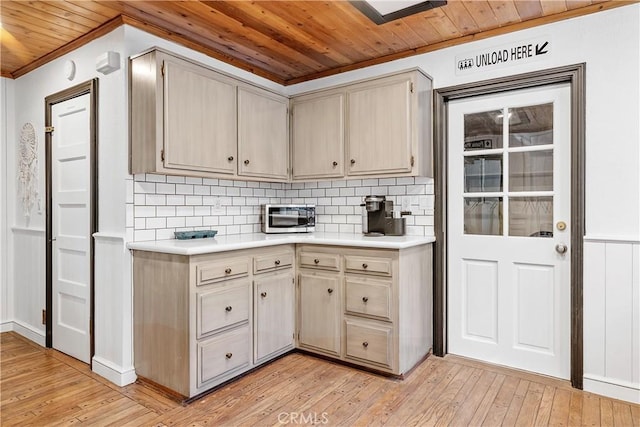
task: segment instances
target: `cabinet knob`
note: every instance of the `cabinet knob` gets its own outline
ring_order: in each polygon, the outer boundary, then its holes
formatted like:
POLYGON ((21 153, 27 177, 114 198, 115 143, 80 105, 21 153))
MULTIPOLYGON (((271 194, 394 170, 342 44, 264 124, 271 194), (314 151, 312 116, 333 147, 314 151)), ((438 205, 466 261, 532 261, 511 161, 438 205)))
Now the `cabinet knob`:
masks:
POLYGON ((363 269, 367 269, 368 268, 368 264, 364 263, 362 265, 363 269))
POLYGON ((317 264, 319 264, 320 260, 318 259, 314 259, 314 263, 317 264))
POLYGON ((367 343, 366 341, 362 343, 363 347, 367 348, 369 344, 368 345, 368 341, 367 343))
POLYGON ((333 293, 333 289, 332 288, 328 288, 327 291, 330 295, 331 294, 333 293))
POLYGON ((228 312, 231 312, 232 310, 232 306, 228 306, 224 309, 228 312))
POLYGON ((369 297, 368 299, 368 297, 363 297, 362 300, 364 303, 368 302, 369 297))
POLYGON ((231 268, 226 268, 225 270, 225 274, 231 274, 232 271, 231 268))
POLYGON ((249 165, 250 161, 247 159, 248 160, 244 160, 244 164, 247 165, 249 165))
POLYGON ((334 160, 332 164, 334 168, 335 167, 338 165, 338 162, 335 161, 334 160))
POLYGON ((234 157, 233 156, 229 156, 227 160, 230 162, 234 160, 234 157))
POLYGON ((356 163, 355 159, 351 159, 350 162, 352 165, 356 163))
POLYGON ((275 260, 275 262, 274 262, 276 266, 279 265, 280 265, 281 261, 279 260, 275 260))
POLYGON ((267 292, 262 292, 261 295, 262 298, 266 298, 267 294, 267 292))
POLYGON ((226 353, 225 357, 228 359, 231 359, 233 355, 232 353, 226 353))

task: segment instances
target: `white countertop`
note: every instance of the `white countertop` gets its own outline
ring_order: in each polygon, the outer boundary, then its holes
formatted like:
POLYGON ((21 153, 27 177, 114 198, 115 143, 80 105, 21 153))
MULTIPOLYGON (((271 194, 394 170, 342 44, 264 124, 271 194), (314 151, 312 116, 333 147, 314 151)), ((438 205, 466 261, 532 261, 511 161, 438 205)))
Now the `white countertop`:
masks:
POLYGON ((235 250, 256 248, 284 244, 296 244, 300 243, 345 246, 355 246, 371 248, 396 249, 402 249, 431 243, 435 241, 434 236, 391 236, 369 237, 362 234, 346 233, 332 233, 317 232, 313 233, 283 234, 269 234, 259 233, 218 236, 211 238, 184 240, 173 239, 153 241, 131 242, 127 245, 128 249, 183 255, 194 255, 235 250))

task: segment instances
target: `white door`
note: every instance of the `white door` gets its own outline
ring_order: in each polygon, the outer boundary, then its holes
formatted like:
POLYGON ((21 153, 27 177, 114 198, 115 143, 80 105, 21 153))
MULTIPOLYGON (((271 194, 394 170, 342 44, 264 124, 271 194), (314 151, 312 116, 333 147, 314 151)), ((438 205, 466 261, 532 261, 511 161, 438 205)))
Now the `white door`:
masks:
POLYGON ((456 101, 449 104, 448 245, 448 347, 450 353, 566 379, 570 377, 570 178, 570 85, 559 85, 515 91, 456 101))
POLYGON ((90 315, 91 251, 91 187, 90 173, 91 169, 90 142, 90 94, 82 96, 52 105, 52 124, 53 128, 51 152, 52 158, 52 217, 53 255, 52 263, 53 317, 52 335, 54 348, 87 363, 90 361, 90 336, 89 323, 90 315))

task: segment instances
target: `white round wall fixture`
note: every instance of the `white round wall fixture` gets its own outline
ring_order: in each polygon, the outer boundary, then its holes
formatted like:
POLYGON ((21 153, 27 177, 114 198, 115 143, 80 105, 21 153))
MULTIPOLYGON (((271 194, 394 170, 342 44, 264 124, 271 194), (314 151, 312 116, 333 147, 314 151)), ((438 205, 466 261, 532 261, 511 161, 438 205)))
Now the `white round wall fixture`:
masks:
POLYGON ((76 67, 75 62, 71 60, 67 60, 64 65, 64 73, 65 77, 69 80, 73 80, 75 76, 76 71, 76 67))

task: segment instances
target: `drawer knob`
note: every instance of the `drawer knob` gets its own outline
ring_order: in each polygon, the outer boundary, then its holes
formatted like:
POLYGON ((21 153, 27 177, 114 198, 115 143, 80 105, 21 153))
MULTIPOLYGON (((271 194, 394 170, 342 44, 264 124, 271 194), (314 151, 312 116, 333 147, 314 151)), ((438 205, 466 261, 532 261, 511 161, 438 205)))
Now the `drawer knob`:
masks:
POLYGON ((227 160, 230 162, 234 160, 234 157, 233 156, 229 156, 227 160))
POLYGON ((225 270, 225 274, 231 274, 232 270, 231 268, 226 268, 225 270))
POLYGON ((333 161, 332 165, 334 166, 332 167, 336 167, 338 164, 338 162, 337 161, 333 161))
POLYGON ((364 263, 362 265, 363 269, 367 269, 368 268, 368 264, 364 263))
POLYGON ((314 258, 314 263, 317 264, 319 264, 320 260, 316 258, 315 260, 314 258))
POLYGON ((231 359, 233 355, 232 353, 226 353, 225 357, 227 358, 225 359, 231 359))
POLYGON ((365 297, 362 298, 362 300, 364 303, 368 302, 369 298, 365 296, 365 297))
POLYGON ((244 164, 247 165, 249 165, 250 161, 247 159, 248 160, 244 160, 244 164))
POLYGON ((330 295, 331 294, 333 293, 333 289, 332 288, 328 288, 327 291, 330 295))
POLYGON ((275 262, 274 262, 276 266, 279 265, 280 265, 281 261, 279 260, 275 260, 275 262))
POLYGON ((224 309, 228 312, 231 312, 232 310, 232 306, 228 306, 224 309))
POLYGON ((355 159, 351 159, 350 162, 352 165, 356 163, 355 159))
POLYGON ((369 344, 368 345, 368 341, 367 343, 366 341, 362 343, 363 347, 367 348, 369 344))
POLYGON ((262 298, 266 298, 267 294, 267 292, 262 292, 261 295, 262 298))

